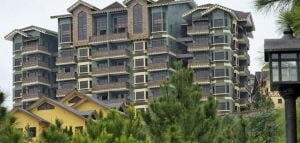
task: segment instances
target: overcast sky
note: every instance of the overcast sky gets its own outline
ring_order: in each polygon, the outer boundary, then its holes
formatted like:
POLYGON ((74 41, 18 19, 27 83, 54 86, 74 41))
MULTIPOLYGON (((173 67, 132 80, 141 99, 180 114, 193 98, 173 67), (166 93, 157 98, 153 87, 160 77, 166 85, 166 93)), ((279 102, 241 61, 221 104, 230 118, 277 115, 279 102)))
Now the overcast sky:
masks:
MULTIPOLYGON (((63 14, 67 14, 67 8, 77 1, 75 0, 1 0, 0 18, 2 19, 0 22, 0 91, 1 90, 6 93, 7 96, 5 105, 8 107, 12 107, 12 88, 13 90, 12 81, 13 77, 12 64, 12 42, 4 40, 4 36, 13 30, 13 29, 26 27, 27 26, 34 25, 57 31, 57 19, 50 19, 50 16, 63 14)), ((252 13, 256 29, 254 33, 254 38, 250 40, 250 49, 249 54, 251 58, 251 64, 250 69, 251 73, 260 70, 263 62, 262 55, 263 57, 263 40, 267 38, 276 38, 280 37, 280 33, 277 31, 276 22, 276 16, 273 14, 263 14, 256 11, 253 6, 251 2, 253 0, 194 0, 199 4, 211 3, 215 4, 219 4, 233 9, 252 13)), ((84 0, 87 2, 99 8, 102 8, 115 1, 112 0, 84 0)), ((115 0, 121 2, 124 0, 115 0)))

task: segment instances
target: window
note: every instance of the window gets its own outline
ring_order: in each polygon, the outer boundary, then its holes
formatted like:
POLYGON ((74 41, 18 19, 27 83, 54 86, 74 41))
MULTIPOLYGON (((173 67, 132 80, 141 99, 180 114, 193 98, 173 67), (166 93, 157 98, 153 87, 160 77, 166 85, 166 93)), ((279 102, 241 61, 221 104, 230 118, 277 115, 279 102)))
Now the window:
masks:
POLYGON ((18 51, 21 50, 22 46, 22 43, 15 43, 14 46, 14 51, 18 51))
POLYGON ((216 77, 229 76, 229 69, 225 68, 227 69, 215 69, 214 72, 214 76, 216 77))
POLYGON ((143 67, 144 65, 144 59, 135 59, 135 67, 143 67))
POLYGON ((42 104, 36 109, 41 110, 50 110, 56 108, 54 106, 46 102, 42 104))
POLYGON ((152 96, 157 97, 161 96, 161 93, 160 88, 154 88, 156 89, 151 89, 152 96))
POLYGON ((144 83, 145 82, 144 75, 139 75, 135 76, 135 83, 144 83))
POLYGON ((81 73, 85 73, 89 72, 88 67, 89 69, 89 65, 80 65, 79 73, 80 72, 81 73))
POLYGON ((29 136, 32 137, 36 137, 36 127, 29 127, 29 136))
POLYGON ((204 43, 202 44, 207 43, 208 43, 209 39, 209 36, 207 35, 197 35, 199 36, 194 36, 193 39, 194 43, 204 43))
POLYGON ((61 85, 61 89, 74 89, 76 87, 76 83, 71 81, 72 82, 62 82, 61 85))
POLYGON ((135 93, 136 97, 136 100, 141 100, 145 99, 145 97, 144 92, 137 92, 135 93))
POLYGON ((22 96, 22 90, 15 90, 14 93, 14 98, 17 98, 22 96))
POLYGON ((95 30, 97 31, 94 31, 94 35, 105 35, 107 32, 107 17, 101 16, 103 17, 96 17, 95 20, 96 24, 95 22, 95 30))
POLYGON ((88 84, 90 83, 87 81, 80 81, 80 89, 88 89, 89 88, 88 84))
POLYGON ((61 19, 63 20, 59 20, 59 33, 60 43, 67 42, 71 42, 72 38, 71 40, 72 30, 71 19, 61 19))
POLYGON ((67 73, 71 72, 71 68, 69 67, 65 67, 64 70, 65 73, 67 73))
POLYGON ((166 42, 165 43, 165 39, 155 39, 151 40, 152 47, 158 47, 165 46, 166 42))
POLYGON ((128 24, 127 20, 127 16, 125 15, 118 15, 112 18, 113 20, 113 33, 122 33, 127 32, 127 24, 128 24))
POLYGON ((272 62, 272 80, 276 82, 277 81, 279 81, 279 67, 278 62, 272 62))
POLYGON ((282 104, 282 99, 278 99, 278 104, 282 104))
POLYGON ((134 44, 135 51, 140 51, 144 50, 144 42, 138 42, 134 44))
POLYGON ((282 81, 298 81, 297 70, 297 65, 296 61, 286 61, 284 62, 285 61, 281 62, 281 67, 282 81))
POLYGON ((76 96, 74 97, 70 100, 69 99, 69 103, 77 103, 82 99, 80 97, 76 96))
POLYGON ((222 86, 215 86, 216 90, 215 94, 216 93, 226 93, 226 89, 225 85, 220 85, 222 86))
POLYGON ((72 50, 62 50, 60 54, 61 57, 74 57, 74 51, 72 50))
POLYGON ((80 58, 81 57, 85 57, 89 56, 89 49, 79 49, 80 58))
POLYGON ((86 12, 81 11, 78 15, 78 40, 86 40, 87 38, 87 16, 86 12))
POLYGON ((196 76, 195 74, 197 80, 198 79, 204 79, 202 78, 207 79, 210 77, 210 70, 208 69, 200 69, 196 71, 196 76))
POLYGON ((216 35, 214 36, 213 37, 213 43, 216 44, 228 43, 228 36, 226 35, 216 35))
POLYGON ((142 33, 143 31, 143 19, 142 6, 140 4, 136 4, 133 8, 133 33, 142 33))
POLYGON ((77 126, 79 127, 75 127, 75 132, 78 133, 82 133, 83 131, 83 127, 81 126, 77 126))
POLYGON ((14 81, 17 82, 22 80, 22 74, 18 74, 14 75, 14 81))
POLYGON ((214 59, 215 60, 229 60, 229 57, 228 52, 215 52, 214 59))
POLYGON ((22 64, 22 59, 20 57, 19 59, 15 59, 14 64, 14 66, 21 66, 22 64))
POLYGON ((165 16, 165 12, 154 12, 156 13, 152 13, 152 32, 162 31, 166 30, 165 16))

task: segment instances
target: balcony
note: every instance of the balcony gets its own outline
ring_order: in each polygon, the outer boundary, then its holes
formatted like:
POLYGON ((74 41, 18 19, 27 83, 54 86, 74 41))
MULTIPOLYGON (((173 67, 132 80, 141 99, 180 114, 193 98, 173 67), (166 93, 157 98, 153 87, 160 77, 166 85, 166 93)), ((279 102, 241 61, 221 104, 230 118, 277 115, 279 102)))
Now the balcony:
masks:
POLYGON ((247 51, 239 51, 238 54, 240 59, 244 59, 250 61, 250 57, 247 51))
POLYGON ((163 62, 165 63, 152 63, 148 64, 148 71, 158 71, 167 70, 171 67, 170 66, 168 62, 163 62))
POLYGON ((239 84, 240 90, 240 92, 246 92, 251 93, 251 87, 246 83, 241 83, 239 84))
POLYGON ((43 93, 26 93, 22 95, 22 99, 25 100, 37 100, 41 97, 47 97, 47 94, 43 93))
POLYGON ((127 40, 128 38, 128 33, 126 32, 124 33, 113 33, 105 35, 99 35, 91 36, 89 40, 92 43, 103 42, 116 41, 123 40, 127 40))
POLYGON ((188 26, 187 29, 187 34, 190 35, 204 34, 209 33, 209 29, 208 24, 206 25, 198 25, 188 26))
POLYGON ((210 77, 198 76, 197 74, 194 79, 196 83, 201 84, 210 84, 210 77))
POLYGON ((188 45, 188 50, 189 52, 202 51, 208 51, 209 49, 209 44, 207 43, 193 43, 188 45))
POLYGON ((188 66, 192 68, 205 68, 210 67, 210 63, 208 59, 193 59, 188 61, 188 66))
POLYGON ((24 47, 20 46, 19 47, 15 47, 13 50, 13 53, 16 54, 20 54, 22 52, 22 48, 24 47))
POLYGON ((58 57, 56 60, 56 64, 57 66, 62 65, 76 64, 77 62, 75 55, 74 57, 58 57))
POLYGON ((75 89, 57 89, 56 96, 57 97, 63 97, 70 92, 74 90, 75 89))
POLYGON ((76 80, 77 76, 77 73, 75 72, 69 72, 67 73, 57 73, 56 81, 63 81, 72 80, 76 80))
POLYGON ((168 47, 166 46, 162 46, 160 47, 152 47, 148 48, 147 54, 150 55, 166 54, 170 53, 169 52, 168 47))
POLYGON ((122 66, 115 66, 107 67, 103 67, 93 68, 92 72, 93 76, 101 76, 111 74, 109 75, 118 74, 129 74, 129 67, 124 65, 120 65, 122 66))
POLYGON ((129 50, 125 49, 121 49, 117 50, 103 51, 99 51, 92 53, 92 59, 95 60, 101 60, 111 58, 111 59, 114 58, 129 58, 130 54, 129 50))
POLYGON ((37 84, 41 84, 47 86, 51 86, 51 84, 50 84, 48 79, 43 77, 27 77, 23 79, 22 86, 28 86, 37 84))
POLYGON ((37 53, 41 53, 49 55, 51 55, 51 54, 48 49, 49 48, 47 48, 43 46, 37 45, 33 45, 35 46, 24 47, 21 54, 24 55, 37 53))
POLYGON ((124 90, 128 91, 130 87, 129 88, 129 83, 127 82, 116 82, 114 83, 110 83, 99 85, 94 85, 93 88, 93 93, 101 93, 111 91, 124 91, 124 90))
POLYGON ((159 88, 162 83, 163 85, 164 81, 167 81, 167 79, 156 79, 154 80, 149 80, 148 83, 148 88, 159 88))
POLYGON ((249 44, 249 40, 247 36, 245 35, 247 34, 239 33, 237 37, 240 44, 241 43, 248 45, 249 44))
POLYGON ((50 71, 51 69, 48 64, 48 63, 41 61, 30 61, 28 62, 24 62, 23 65, 22 70, 26 70, 37 69, 43 69, 48 70, 50 71))
POLYGON ((248 68, 246 67, 240 67, 238 68, 240 76, 250 76, 250 72, 248 68))

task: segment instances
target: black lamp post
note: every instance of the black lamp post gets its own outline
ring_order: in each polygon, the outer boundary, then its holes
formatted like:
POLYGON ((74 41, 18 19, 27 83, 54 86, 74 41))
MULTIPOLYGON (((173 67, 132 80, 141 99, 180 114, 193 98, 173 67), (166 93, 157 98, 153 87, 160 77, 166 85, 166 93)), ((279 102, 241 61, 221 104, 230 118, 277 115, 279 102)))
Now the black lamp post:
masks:
POLYGON ((290 29, 284 30, 284 36, 280 39, 265 39, 264 50, 265 48, 265 61, 269 62, 270 74, 271 86, 271 90, 275 90, 279 91, 281 96, 285 99, 285 110, 286 132, 286 143, 296 143, 297 139, 296 110, 296 100, 300 94, 300 39, 296 39, 293 37, 293 33, 290 29))

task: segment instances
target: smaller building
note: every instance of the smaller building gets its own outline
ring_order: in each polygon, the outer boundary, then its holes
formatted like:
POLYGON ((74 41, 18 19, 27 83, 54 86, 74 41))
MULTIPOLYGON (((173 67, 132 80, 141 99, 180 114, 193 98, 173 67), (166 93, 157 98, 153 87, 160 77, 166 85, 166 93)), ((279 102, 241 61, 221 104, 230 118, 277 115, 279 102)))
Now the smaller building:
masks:
MULTIPOLYGON (((256 102, 258 100, 256 95, 259 93, 266 96, 269 96, 272 100, 276 109, 279 109, 284 107, 284 100, 280 95, 278 91, 271 91, 270 78, 270 76, 268 68, 263 68, 261 72, 257 72, 255 73, 255 77, 252 94, 252 98, 253 102, 256 102)), ((264 66, 267 67, 267 66, 268 65, 264 66)))
POLYGON ((109 110, 114 109, 125 111, 125 107, 124 104, 117 104, 108 106, 108 105, 90 97, 75 90, 70 92, 59 101, 54 100, 46 97, 42 97, 26 109, 21 109, 23 108, 16 107, 11 111, 13 115, 17 120, 17 124, 14 126, 17 128, 24 131, 28 129, 32 136, 33 140, 38 139, 43 130, 47 128, 49 124, 55 124, 56 118, 63 122, 63 128, 68 127, 66 128, 71 128, 73 133, 80 132, 86 129, 88 118, 97 119, 100 111, 103 113, 104 117, 108 114, 109 110))

